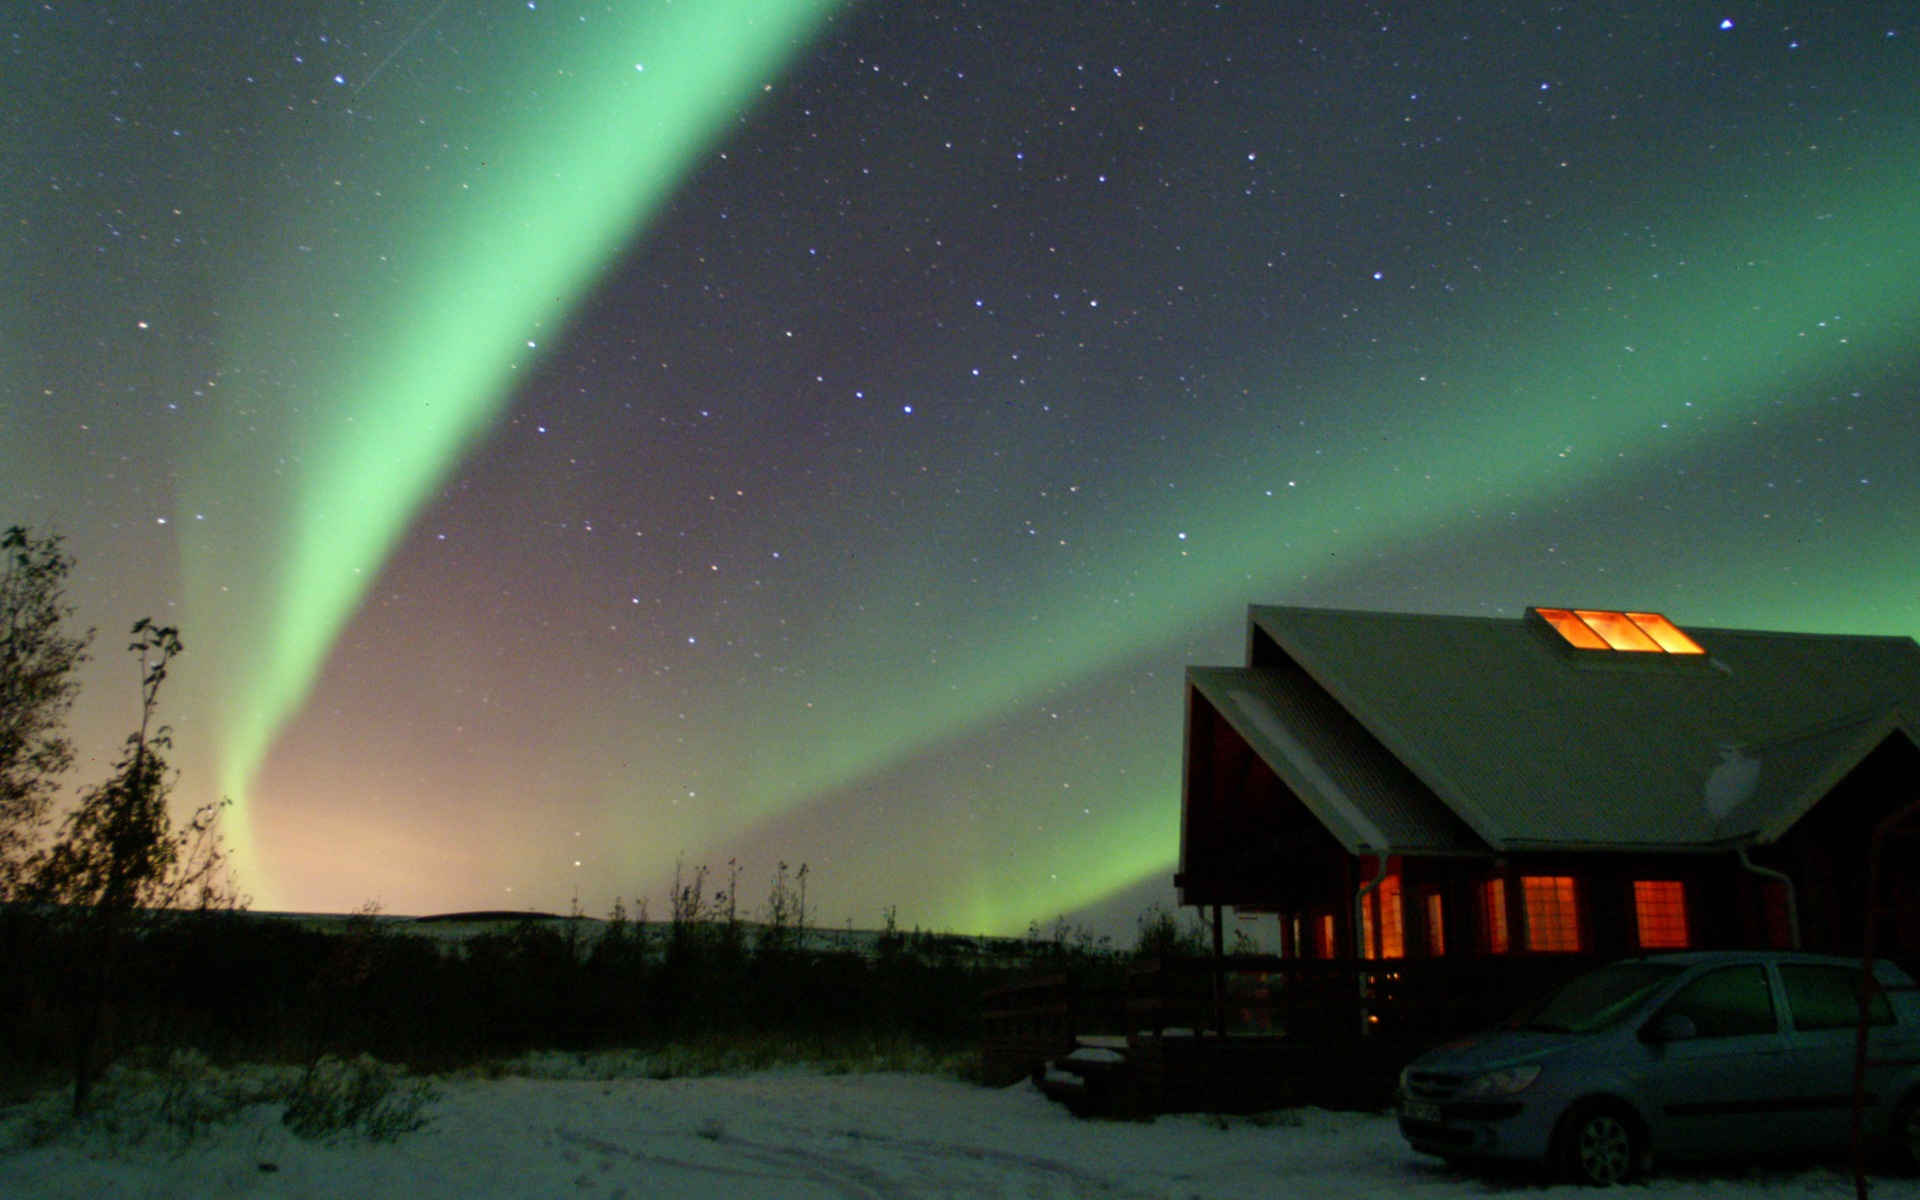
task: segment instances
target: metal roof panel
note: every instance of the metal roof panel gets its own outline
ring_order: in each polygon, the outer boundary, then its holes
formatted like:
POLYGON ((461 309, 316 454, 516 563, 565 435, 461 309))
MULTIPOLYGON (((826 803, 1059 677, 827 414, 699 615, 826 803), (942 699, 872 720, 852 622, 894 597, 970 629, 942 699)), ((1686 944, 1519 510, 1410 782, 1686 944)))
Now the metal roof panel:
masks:
POLYGON ((1778 837, 1780 814, 1805 812, 1808 786, 1833 772, 1858 746, 1836 727, 1886 719, 1916 735, 1903 713, 1920 713, 1920 648, 1910 638, 1686 628, 1710 658, 1667 669, 1656 654, 1574 660, 1556 651, 1519 620, 1255 606, 1248 619, 1438 798, 1493 848, 1625 846, 1688 848, 1778 837), (1709 780, 1725 780, 1726 747, 1770 763, 1740 805, 1713 810, 1709 780))

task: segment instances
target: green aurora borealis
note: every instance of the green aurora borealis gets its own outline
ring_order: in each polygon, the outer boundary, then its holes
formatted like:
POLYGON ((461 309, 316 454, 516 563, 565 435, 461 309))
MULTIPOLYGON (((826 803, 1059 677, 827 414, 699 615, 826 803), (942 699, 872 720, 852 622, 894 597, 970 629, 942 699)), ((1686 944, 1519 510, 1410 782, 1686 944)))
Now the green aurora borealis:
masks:
POLYGON ((511 400, 516 373, 537 363, 540 339, 564 329, 570 311, 667 199, 692 162, 815 29, 826 0, 735 0, 729 3, 611 8, 528 56, 512 52, 491 70, 490 92, 539 98, 502 120, 496 105, 474 104, 436 113, 463 141, 438 173, 418 171, 419 133, 394 116, 422 105, 420 76, 376 78, 327 129, 288 131, 314 168, 339 178, 319 211, 302 213, 314 234, 283 252, 238 299, 233 357, 222 368, 240 393, 181 481, 184 506, 197 512, 260 505, 271 515, 259 541, 210 535, 184 554, 185 621, 243 628, 249 636, 227 643, 220 793, 235 797, 235 847, 252 862, 246 798, 277 734, 306 699, 334 641, 423 503, 511 400), (292 394, 293 410, 278 437, 301 448, 296 466, 236 494, 229 479, 233 457, 257 435, 257 390, 292 394))
MULTIPOLYGON (((1176 848, 1182 663, 1235 661, 1249 601, 1514 614, 1530 602, 1661 608, 1683 624, 1920 633, 1919 523, 1920 77, 1899 6, 1795 10, 1629 5, 1553 26, 1516 9, 1452 23, 1414 9, 1383 20, 1040 6, 1019 14, 881 3, 321 5, 308 12, 119 5, 8 16, 16 77, 2 185, 18 220, 0 323, 0 479, 16 519, 61 530, 82 562, 82 615, 108 632, 150 610, 180 623, 189 652, 170 700, 186 798, 232 795, 248 888, 269 908, 551 908, 662 892, 676 862, 812 863, 823 917, 1009 932, 1065 911, 1112 924, 1165 885, 1176 848)), ((110 747, 126 699, 103 662, 77 718, 91 746, 110 747)))

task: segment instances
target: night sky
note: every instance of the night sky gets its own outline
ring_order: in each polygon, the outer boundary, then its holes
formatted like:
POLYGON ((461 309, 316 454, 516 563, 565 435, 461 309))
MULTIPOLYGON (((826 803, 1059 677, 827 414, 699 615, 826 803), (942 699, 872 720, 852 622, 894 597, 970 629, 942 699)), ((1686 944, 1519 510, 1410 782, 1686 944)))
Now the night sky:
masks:
POLYGON ((230 836, 257 907, 306 910, 606 909, 619 894, 664 914, 675 863, 739 864, 750 904, 777 862, 807 863, 820 920, 1008 933, 1065 912, 1116 931, 1169 886, 1177 846, 1184 665, 1240 663, 1250 601, 1515 616, 1530 603, 1661 610, 1686 625, 1920 634, 1920 27, 1911 4, 1411 4, 469 0, 112 1, 6 5, 0 162, 0 520, 66 536, 82 619, 101 630, 76 721, 83 782, 100 777, 134 719, 135 679, 120 636, 142 614, 177 624, 187 648, 161 699, 176 736, 177 808, 231 795, 230 836))

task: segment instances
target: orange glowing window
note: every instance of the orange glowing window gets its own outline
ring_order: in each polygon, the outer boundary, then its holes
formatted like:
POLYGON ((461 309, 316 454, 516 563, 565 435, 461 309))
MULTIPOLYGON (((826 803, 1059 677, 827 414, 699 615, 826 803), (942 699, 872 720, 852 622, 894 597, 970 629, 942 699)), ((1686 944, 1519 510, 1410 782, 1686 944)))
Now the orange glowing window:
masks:
POLYGON ((1526 949, 1539 952, 1577 952, 1581 950, 1574 878, 1564 876, 1526 876, 1521 879, 1526 949))
POLYGON ((1659 881, 1635 880, 1633 887, 1639 946, 1644 949, 1686 949, 1689 944, 1684 884, 1679 881, 1659 881))
POLYGON ((1578 649, 1605 650, 1609 648, 1606 642, 1569 610, 1541 608, 1534 610, 1546 621, 1569 643, 1578 649))
POLYGON ((1705 654, 1703 649, 1662 615, 1657 613, 1630 612, 1625 615, 1642 630, 1663 650, 1671 654, 1705 654))
POLYGON ((1576 610, 1576 615, 1605 641, 1610 648, 1617 651, 1640 652, 1660 652, 1659 644, 1623 613, 1592 610, 1576 610))
POLYGON ((1315 934, 1315 957, 1329 959, 1335 957, 1335 921, 1332 913, 1322 913, 1316 918, 1314 926, 1315 934))
POLYGON ((1401 875, 1395 874, 1386 877, 1379 890, 1381 957, 1389 959, 1405 957, 1403 904, 1402 898, 1401 875))
POLYGON ((1506 907, 1505 881, 1500 877, 1483 881, 1478 888, 1481 946, 1487 953, 1500 954, 1507 953, 1510 947, 1506 907))
POLYGON ((1441 957, 1445 955, 1444 915, 1441 893, 1431 892, 1424 897, 1424 903, 1426 922, 1426 953, 1431 957, 1441 957))
POLYGON ((1362 934, 1362 952, 1364 957, 1392 959, 1404 957, 1404 915, 1400 874, 1388 874, 1361 905, 1362 934))

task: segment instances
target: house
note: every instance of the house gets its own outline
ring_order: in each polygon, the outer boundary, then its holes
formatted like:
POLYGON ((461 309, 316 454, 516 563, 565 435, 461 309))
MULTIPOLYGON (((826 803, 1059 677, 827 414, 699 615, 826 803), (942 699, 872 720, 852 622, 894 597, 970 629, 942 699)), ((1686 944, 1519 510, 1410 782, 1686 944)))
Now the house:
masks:
POLYGON ((1178 890, 1212 917, 1213 955, 1130 963, 1122 986, 1100 990, 1061 976, 1001 989, 987 1015, 986 1064, 1006 1077, 1031 1068, 1049 1093, 1085 1110, 1260 1109, 1295 1103, 1374 1106, 1387 1102, 1397 1070, 1425 1047, 1495 1023, 1599 960, 1682 949, 1787 948, 1888 956, 1920 975, 1920 829, 1920 647, 1912 639, 1680 627, 1657 613, 1536 607, 1509 619, 1256 606, 1249 610, 1247 666, 1189 668, 1178 890), (1279 954, 1228 953, 1226 911, 1277 938, 1279 954))
MULTIPOLYGON (((1533 608, 1512 619, 1253 606, 1249 611, 1247 667, 1189 669, 1179 885, 1183 903, 1276 915, 1283 958, 1584 961, 1669 949, 1782 947, 1858 954, 1867 924, 1869 848, 1876 825, 1920 797, 1920 646, 1907 637, 1806 634, 1677 626, 1655 613, 1533 608)), ((1889 844, 1876 905, 1897 910, 1878 927, 1879 952, 1911 962, 1920 951, 1920 862, 1908 840, 1889 844)))

